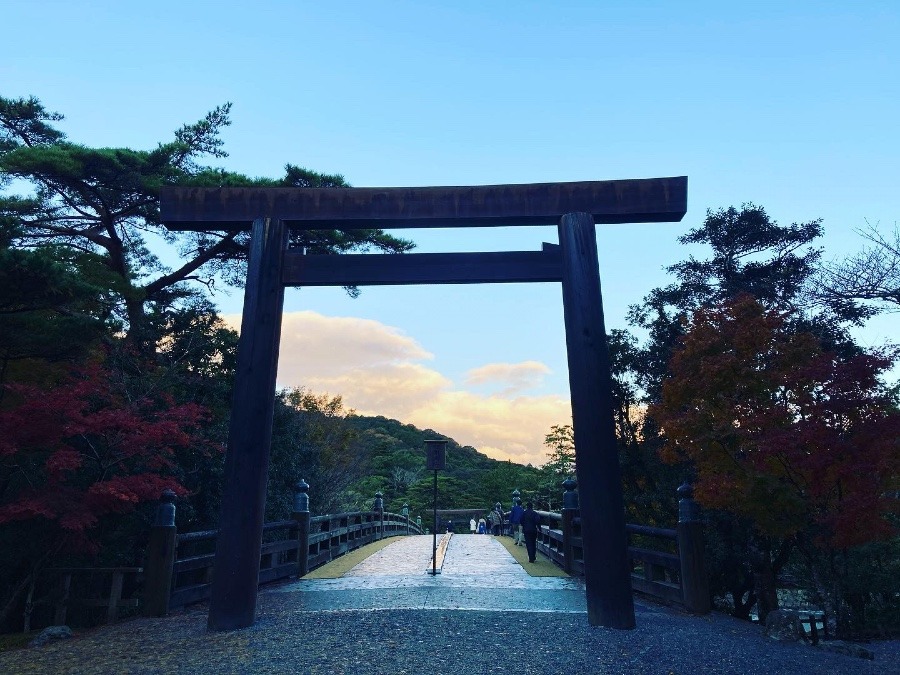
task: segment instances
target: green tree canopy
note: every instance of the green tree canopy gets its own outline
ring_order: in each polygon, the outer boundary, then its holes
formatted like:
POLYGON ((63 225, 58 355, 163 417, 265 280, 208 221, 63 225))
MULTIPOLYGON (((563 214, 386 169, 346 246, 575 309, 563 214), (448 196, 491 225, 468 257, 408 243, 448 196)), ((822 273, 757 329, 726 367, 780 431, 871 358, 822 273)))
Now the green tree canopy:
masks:
MULTIPOLYGON (((230 124, 230 103, 217 107, 199 121, 179 128, 171 141, 160 143, 152 150, 89 147, 68 141, 64 133, 54 125, 64 117, 45 109, 37 98, 0 99, 0 224, 12 233, 13 246, 33 248, 54 245, 98 255, 117 282, 110 286, 117 302, 109 308, 121 321, 135 345, 157 340, 148 317, 151 305, 156 316, 164 316, 167 308, 197 294, 198 284, 212 290, 217 279, 237 286, 242 285, 249 233, 242 231, 171 232, 160 223, 158 197, 163 185, 222 186, 341 187, 348 185, 341 175, 320 174, 288 163, 281 178, 253 178, 203 164, 204 158, 225 158, 220 132, 230 124), (181 260, 176 269, 165 267, 153 249, 163 242, 175 247, 181 260)), ((413 244, 375 229, 298 231, 291 233, 291 244, 316 253, 335 254, 374 248, 389 252, 409 251, 413 244)))
POLYGON ((821 220, 783 226, 772 220, 763 208, 752 204, 745 204, 739 209, 731 207, 708 211, 703 224, 679 238, 680 243, 688 245, 701 244, 711 248, 711 256, 705 260, 693 256, 666 269, 676 278, 672 284, 652 290, 640 305, 632 305, 629 314, 630 322, 648 332, 650 338, 632 357, 638 382, 650 401, 658 400, 661 382, 666 375, 671 357, 692 314, 700 308, 720 306, 743 293, 751 294, 766 308, 788 312, 790 321, 799 330, 811 331, 834 346, 851 349, 851 342, 842 326, 846 321, 857 322, 869 314, 866 310, 849 301, 822 306, 811 299, 809 284, 816 274, 823 250, 813 244, 822 234, 821 220))
MULTIPOLYGON (((34 382, 51 375, 54 364, 71 363, 86 356, 107 332, 102 320, 108 300, 107 286, 103 282, 105 269, 95 255, 59 246, 44 246, 34 250, 14 249, 0 241, 0 385, 9 380, 28 380, 34 382)), ((0 388, 0 403, 3 396, 0 388)))

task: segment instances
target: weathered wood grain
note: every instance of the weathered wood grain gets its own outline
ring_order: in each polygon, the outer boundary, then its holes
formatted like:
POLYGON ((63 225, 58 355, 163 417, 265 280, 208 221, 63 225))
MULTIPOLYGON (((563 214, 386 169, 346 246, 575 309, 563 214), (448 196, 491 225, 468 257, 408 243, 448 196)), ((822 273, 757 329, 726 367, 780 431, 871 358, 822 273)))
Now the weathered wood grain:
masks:
POLYGON ((284 293, 284 287, 281 283, 281 267, 288 231, 279 220, 255 220, 253 227, 231 414, 219 532, 216 545, 215 570, 211 592, 208 625, 211 630, 228 630, 250 626, 255 618, 266 488, 284 293))
POLYGON ((687 176, 643 179, 477 186, 358 188, 214 188, 164 187, 161 192, 161 220, 172 230, 217 229, 247 229, 252 221, 260 218, 281 219, 294 229, 317 229, 414 228, 515 225, 555 225, 564 213, 589 212, 596 223, 669 222, 681 220, 687 209, 687 176))
POLYGON ((563 261, 562 287, 577 474, 578 479, 586 595, 589 624, 628 630, 636 625, 630 582, 631 573, 627 550, 622 489, 614 424, 610 366, 603 314, 596 242, 595 225, 589 213, 573 213, 562 216, 558 229, 563 261))

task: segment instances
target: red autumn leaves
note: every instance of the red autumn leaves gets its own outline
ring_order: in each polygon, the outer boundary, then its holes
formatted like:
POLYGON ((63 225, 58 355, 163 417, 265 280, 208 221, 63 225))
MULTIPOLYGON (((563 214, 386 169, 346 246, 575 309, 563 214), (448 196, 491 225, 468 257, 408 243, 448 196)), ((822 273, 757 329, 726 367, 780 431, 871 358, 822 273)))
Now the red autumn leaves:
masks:
POLYGON ((663 428, 667 442, 662 455, 668 461, 691 460, 697 471, 696 496, 700 502, 750 519, 763 535, 790 536, 805 528, 822 543, 841 548, 881 539, 893 531, 887 516, 897 509, 897 478, 900 473, 900 415, 889 392, 880 384, 879 375, 891 366, 891 358, 875 352, 842 357, 824 350, 813 334, 789 330, 780 314, 765 310, 752 296, 743 295, 720 308, 696 311, 682 347, 671 360, 671 375, 663 384, 662 401, 649 410, 663 428))

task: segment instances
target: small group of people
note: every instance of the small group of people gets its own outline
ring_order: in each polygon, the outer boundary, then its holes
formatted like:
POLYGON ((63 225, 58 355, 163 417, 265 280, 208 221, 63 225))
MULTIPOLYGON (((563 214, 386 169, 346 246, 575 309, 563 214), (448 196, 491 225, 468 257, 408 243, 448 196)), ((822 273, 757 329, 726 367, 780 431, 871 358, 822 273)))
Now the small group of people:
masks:
POLYGON ((487 519, 481 518, 476 522, 473 516, 470 520, 469 525, 470 533, 475 534, 482 534, 489 533, 498 536, 502 534, 503 520, 503 516, 498 507, 488 513, 487 519))
MULTIPOLYGON (((514 538, 514 545, 518 546, 525 545, 530 563, 536 562, 536 540, 540 525, 540 517, 533 509, 533 502, 528 501, 524 509, 519 502, 514 503, 509 515, 510 536, 514 538)), ((502 512, 497 505, 488 515, 488 520, 481 518, 476 522, 474 517, 470 519, 469 528, 471 534, 485 534, 489 525, 491 534, 498 536, 502 534, 504 522, 502 512)))

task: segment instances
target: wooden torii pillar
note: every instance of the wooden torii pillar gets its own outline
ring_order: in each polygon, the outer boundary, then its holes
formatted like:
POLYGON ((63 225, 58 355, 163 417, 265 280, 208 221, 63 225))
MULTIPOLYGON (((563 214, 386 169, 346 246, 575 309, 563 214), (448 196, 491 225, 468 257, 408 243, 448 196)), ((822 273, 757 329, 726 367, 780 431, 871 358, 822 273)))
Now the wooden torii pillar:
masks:
POLYGON ((635 626, 620 474, 614 424, 609 359, 602 310, 595 223, 680 222, 687 208, 687 177, 649 179, 463 187, 361 188, 163 188, 161 218, 171 230, 233 230, 253 226, 225 470, 225 482, 208 622, 210 630, 228 630, 251 626, 255 619, 259 567, 284 289, 289 286, 534 282, 560 281, 562 285, 583 542, 588 623, 625 630, 635 626), (560 245, 545 245, 542 251, 480 253, 309 255, 288 247, 289 229, 415 228, 557 224, 560 245))

